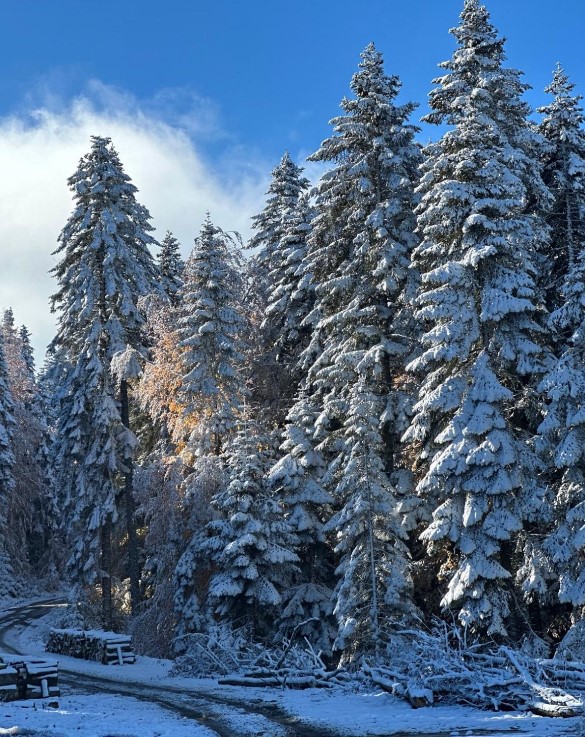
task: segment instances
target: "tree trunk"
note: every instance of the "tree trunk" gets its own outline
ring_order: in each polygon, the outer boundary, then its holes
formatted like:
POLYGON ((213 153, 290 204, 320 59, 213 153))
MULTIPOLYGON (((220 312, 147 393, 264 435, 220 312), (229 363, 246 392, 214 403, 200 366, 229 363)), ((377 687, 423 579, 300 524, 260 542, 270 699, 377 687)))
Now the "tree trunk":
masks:
POLYGON ((112 613, 113 609, 112 602, 112 594, 111 573, 112 563, 111 540, 111 532, 112 528, 111 515, 108 515, 101 529, 101 566, 102 610, 102 626, 107 631, 112 630, 112 613))
MULTIPOLYGON (((525 614, 521 611, 519 603, 515 595, 514 586, 514 579, 513 576, 504 583, 510 593, 508 594, 510 609, 510 614, 506 623, 506 628, 511 639, 516 642, 519 642, 522 635, 526 630, 526 625, 525 614)), ((514 551, 514 545, 512 541, 502 541, 499 556, 499 562, 507 571, 511 572, 516 569, 513 559, 514 551)))
MULTIPOLYGON (((389 476, 393 473, 395 465, 395 455, 396 443, 395 430, 387 420, 380 428, 380 432, 384 443, 384 467, 385 471, 389 476)), ((390 358, 387 353, 382 363, 383 374, 382 372, 382 385, 378 388, 378 393, 383 396, 392 391, 393 372, 391 365, 390 358)), ((388 331, 390 330, 390 326, 388 326, 388 331)))
POLYGON ((368 502, 367 527, 371 584, 371 605, 370 609, 372 638, 374 643, 374 661, 376 664, 380 662, 380 637, 379 616, 377 582, 377 569, 374 546, 375 546, 373 523, 372 503, 371 490, 366 478, 368 502))
MULTIPOLYGON (((137 533, 135 515, 135 503, 133 489, 133 460, 131 456, 123 460, 127 469, 124 475, 124 489, 128 543, 128 571, 130 582, 130 597, 132 614, 136 614, 139 601, 139 573, 138 550, 137 533)), ((128 384, 126 380, 121 380, 120 387, 121 416, 124 426, 130 430, 128 384)))

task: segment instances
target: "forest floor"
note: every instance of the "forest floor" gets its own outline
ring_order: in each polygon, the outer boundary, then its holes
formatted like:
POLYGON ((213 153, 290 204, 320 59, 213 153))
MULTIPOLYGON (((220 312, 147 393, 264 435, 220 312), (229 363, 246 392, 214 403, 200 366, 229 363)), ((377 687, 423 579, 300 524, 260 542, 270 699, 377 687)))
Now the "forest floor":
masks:
MULTIPOLYGON (((438 706, 413 710, 409 705, 379 690, 311 689, 302 691, 267 688, 241 688, 220 686, 213 680, 171 676, 172 661, 140 657, 134 665, 110 666, 59 656, 61 698, 0 704, 0 736, 19 735, 30 737, 201 737, 338 737, 380 737, 417 734, 432 737, 515 734, 545 737, 568 735, 585 736, 584 719, 549 719, 523 713, 496 713, 458 706, 438 706)), ((48 630, 59 619, 59 604, 54 601, 41 606, 37 603, 8 604, 0 612, 0 648, 33 655, 43 653, 48 630)))

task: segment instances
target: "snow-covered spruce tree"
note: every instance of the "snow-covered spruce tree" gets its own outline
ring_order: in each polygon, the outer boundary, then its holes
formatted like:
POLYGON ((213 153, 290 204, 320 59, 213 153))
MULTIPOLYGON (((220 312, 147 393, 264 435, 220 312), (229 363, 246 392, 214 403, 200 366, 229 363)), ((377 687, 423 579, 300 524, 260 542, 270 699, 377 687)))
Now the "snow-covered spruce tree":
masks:
POLYGON ((143 597, 138 614, 132 622, 132 636, 138 652, 154 657, 170 657, 172 653, 171 645, 176 625, 174 572, 183 548, 184 524, 182 514, 183 465, 180 458, 166 454, 166 444, 161 443, 137 469, 135 485, 138 505, 137 510, 146 531, 143 548, 145 558, 141 579, 143 597))
POLYGON ((278 620, 277 638, 289 637, 298 625, 304 623, 301 634, 309 639, 312 645, 326 653, 330 653, 335 636, 335 621, 333 617, 332 593, 333 565, 331 552, 324 529, 324 521, 329 515, 333 498, 319 482, 325 471, 325 464, 322 456, 313 446, 312 438, 318 411, 302 390, 289 414, 280 451, 284 454, 270 470, 267 479, 273 492, 285 509, 288 521, 297 539, 296 551, 299 559, 291 584, 283 592, 283 607, 278 620))
POLYGON ((5 360, 7 369, 13 376, 13 383, 21 385, 22 394, 25 395, 28 388, 24 379, 24 375, 26 371, 26 366, 24 365, 22 347, 12 308, 4 310, 0 327, 2 335, 4 347, 5 360))
POLYGON ((547 219, 551 228, 550 251, 547 279, 547 305, 551 313, 559 308, 563 301, 561 288, 570 269, 574 268, 585 239, 585 133, 582 128, 585 118, 580 102, 582 98, 574 94, 574 86, 559 65, 554 73, 552 83, 545 90, 555 98, 549 105, 539 108, 538 112, 544 116, 539 128, 550 145, 544 156, 543 178, 555 199, 547 219))
POLYGON ((431 124, 455 126, 462 116, 461 102, 469 96, 481 94, 480 90, 485 89, 497 99, 497 106, 490 112, 512 146, 521 151, 523 156, 510 159, 510 165, 522 181, 525 191, 523 212, 531 217, 531 256, 537 271, 536 278, 539 289, 548 282, 550 253, 549 230, 546 219, 551 207, 551 194, 543 180, 541 162, 549 146, 529 117, 532 111, 522 96, 531 87, 522 80, 522 72, 504 65, 506 59, 504 47, 505 42, 491 23, 488 9, 478 0, 464 0, 464 9, 461 15, 461 23, 450 31, 459 44, 451 60, 440 63, 439 67, 447 71, 444 75, 433 80, 436 86, 429 94, 430 113, 423 120, 431 124))
POLYGON ((229 236, 213 224, 208 216, 186 264, 179 322, 180 345, 184 349, 183 356, 184 373, 179 397, 193 428, 189 444, 197 454, 220 454, 225 437, 234 431, 237 417, 245 391, 241 371, 244 344, 243 335, 245 324, 241 301, 241 279, 235 266, 235 244, 229 236))
POLYGON ((540 442, 554 471, 551 482, 556 498, 553 530, 547 539, 544 548, 552 564, 551 577, 555 582, 554 588, 561 603, 571 604, 579 615, 585 603, 585 543, 583 536, 585 517, 585 369, 583 361, 585 342, 585 136, 581 126, 585 119, 579 97, 573 95, 574 87, 560 67, 554 73, 553 83, 546 89, 554 96, 554 102, 540 110, 545 116, 540 128, 553 147, 545 167, 545 176, 556 200, 550 216, 554 260, 551 270, 550 302, 553 309, 549 318, 556 344, 556 359, 540 385, 547 398, 545 417, 539 429, 540 442))
POLYGON ((338 582, 335 592, 335 615, 340 625, 336 648, 344 651, 344 659, 352 659, 358 654, 369 653, 376 662, 382 656, 384 643, 388 642, 387 626, 401 618, 408 620, 416 613, 410 597, 412 586, 408 565, 409 554, 406 542, 407 534, 398 511, 399 499, 389 474, 386 458, 387 448, 380 426, 380 418, 385 408, 378 389, 365 374, 352 388, 345 431, 344 466, 335 492, 344 505, 330 520, 325 529, 336 533, 337 541, 335 551, 341 560, 336 572, 338 582))
POLYGON ((300 355, 307 346, 310 329, 304 321, 313 308, 314 296, 310 275, 305 272, 304 265, 307 252, 307 242, 311 232, 311 223, 314 212, 307 195, 303 193, 293 205, 282 213, 280 241, 273 254, 271 271, 269 273, 269 284, 265 318, 261 326, 272 343, 274 357, 285 375, 288 386, 289 407, 300 382, 299 359, 300 355))
POLYGON ((534 257, 545 249, 543 221, 526 207, 533 192, 540 192, 540 203, 549 201, 536 161, 529 155, 540 142, 526 120, 527 108, 520 98, 525 86, 519 82, 519 72, 505 68, 503 43, 490 23, 487 10, 475 0, 466 0, 460 25, 452 31, 459 45, 451 61, 441 64, 448 71, 430 97, 430 122, 449 124, 453 128, 427 149, 419 191, 423 198, 417 210, 421 242, 412 255, 423 279, 415 304, 423 332, 421 355, 408 367, 424 379, 407 438, 417 446, 421 476, 417 489, 433 518, 422 535, 431 552, 443 557, 442 572, 449 584, 441 605, 459 609, 459 620, 470 627, 501 635, 505 634, 513 574, 511 556, 515 539, 525 521, 535 522, 544 515, 543 494, 537 479, 537 461, 529 443, 535 430, 534 387, 543 369, 541 306, 535 287, 534 257))
POLYGON ((182 409, 182 417, 175 424, 175 440, 185 446, 181 455, 193 469, 185 481, 184 508, 186 543, 175 570, 175 604, 178 620, 175 643, 178 653, 185 649, 184 636, 204 628, 209 621, 207 590, 209 574, 209 555, 200 551, 207 523, 215 515, 209 503, 225 486, 225 471, 222 453, 228 440, 235 432, 246 392, 242 372, 246 344, 243 338, 246 322, 242 301, 242 272, 238 246, 234 239, 212 224, 208 216, 186 265, 182 291, 178 335, 184 374, 177 397, 182 409))
POLYGON ((385 385, 391 384, 393 364, 400 365, 407 348, 399 335, 393 335, 396 320, 404 319, 400 298, 408 277, 409 255, 415 243, 413 209, 415 198, 413 190, 421 154, 413 139, 416 128, 406 123, 415 105, 396 106, 393 102, 401 87, 398 78, 385 76, 382 55, 370 44, 363 53, 359 71, 352 78, 351 87, 357 99, 344 99, 341 106, 346 114, 331 120, 335 132, 310 159, 334 164, 317 186, 316 215, 305 266, 315 285, 316 306, 305 321, 314 324, 314 346, 305 351, 314 360, 309 372, 309 382, 323 403, 331 401, 320 422, 322 426, 343 417, 343 408, 336 404, 347 400, 353 385, 363 373, 377 364, 376 375, 384 374, 385 385), (365 364, 359 364, 368 355, 365 364))
POLYGON ((157 261, 160 273, 162 289, 173 306, 177 306, 179 293, 182 284, 184 267, 185 266, 180 254, 180 246, 178 241, 169 230, 167 231, 164 238, 161 243, 161 248, 158 255, 157 261))
POLYGON ((308 190, 309 182, 302 174, 303 169, 295 164, 287 152, 283 156, 279 164, 272 172, 272 178, 267 193, 266 205, 262 212, 252 218, 254 232, 246 248, 255 251, 253 259, 254 274, 257 281, 257 290, 263 295, 265 302, 273 284, 271 273, 277 275, 283 263, 280 248, 280 240, 283 234, 283 219, 286 214, 295 210, 300 195, 308 190))
MULTIPOLYGON (((380 642, 369 617, 374 610, 381 616, 398 618, 407 609, 410 595, 408 577, 404 575, 406 556, 393 489, 400 433, 405 430, 404 397, 397 384, 409 345, 400 298, 409 277, 409 254, 414 245, 414 185, 421 154, 413 139, 416 129, 406 122, 415 105, 395 105, 400 81, 384 73, 382 55, 370 44, 362 54, 359 69, 350 82, 355 98, 342 100, 343 115, 331 121, 335 132, 310 159, 334 164, 317 186, 316 213, 305 266, 315 285, 316 305, 305 321, 315 327, 303 360, 311 363, 303 392, 315 408, 316 420, 310 419, 311 426, 288 427, 288 438, 304 432, 325 462, 325 472, 321 481, 342 513, 334 516, 327 527, 336 536, 339 561, 335 606, 339 624, 338 648, 347 648, 348 656, 378 648, 380 642), (362 421, 356 403, 366 396, 376 437, 366 450, 357 446, 362 421), (360 601, 359 623, 351 624, 346 594, 351 591, 360 601), (365 453, 376 469, 372 477, 364 477, 354 460, 365 453), (364 555, 375 568, 375 576, 363 577, 364 555), (398 606, 395 594, 400 588, 402 601, 398 606), (391 571, 386 564, 391 559, 396 561, 391 571), (357 516, 348 524, 350 510, 357 516), (379 517, 382 509, 387 516, 385 522, 379 517), (345 483, 350 476, 356 483, 345 483)), ((293 408, 289 418, 307 417, 293 408)))
POLYGON ((149 212, 135 200, 137 190, 123 168, 117 153, 108 138, 92 137, 91 151, 82 158, 75 174, 68 180, 75 199, 75 208, 59 237, 59 262, 53 270, 60 287, 52 299, 53 309, 59 311, 58 332, 52 344, 59 404, 58 437, 56 452, 56 473, 62 496, 62 511, 72 549, 69 564, 70 573, 81 584, 95 583, 100 576, 104 626, 110 626, 112 617, 111 584, 112 560, 111 537, 112 525, 117 517, 117 500, 122 484, 125 488, 126 525, 129 538, 129 572, 133 607, 138 601, 138 568, 131 465, 136 442, 125 421, 124 397, 128 395, 126 374, 117 379, 111 375, 112 359, 129 348, 144 354, 142 331, 144 320, 137 306, 139 296, 158 292, 158 274, 148 247, 156 243, 150 234, 149 212))
POLYGON ((14 493, 15 484, 13 475, 15 459, 12 450, 12 443, 14 427, 14 420, 12 415, 13 404, 8 382, 8 373, 4 356, 3 341, 2 335, 0 333, 0 597, 13 596, 18 592, 11 563, 6 547, 5 539, 7 535, 7 513, 9 504, 14 493))
POLYGON ((298 557, 294 551, 296 540, 289 522, 284 519, 282 509, 266 483, 266 474, 273 460, 272 441, 252 421, 245 419, 240 430, 230 443, 225 453, 228 476, 228 486, 211 501, 220 518, 209 523, 206 530, 206 538, 201 544, 201 551, 206 552, 213 564, 208 593, 209 606, 222 621, 247 623, 256 635, 265 636, 271 634, 282 601, 281 593, 290 583, 298 557))
POLYGON ((10 498, 6 512, 7 524, 6 548, 12 560, 15 572, 20 576, 29 574, 33 565, 36 573, 42 573, 43 564, 49 564, 47 549, 49 529, 52 525, 51 516, 54 512, 49 494, 47 469, 48 455, 46 444, 48 431, 41 394, 35 378, 33 356, 27 328, 16 328, 12 310, 6 310, 0 329, 3 340, 9 389, 13 400, 14 427, 12 449, 15 458, 14 469, 14 491, 10 498))
POLYGON ((19 332, 18 330, 22 348, 21 350, 24 361, 28 371, 29 376, 34 377, 35 375, 35 369, 34 354, 30 339, 31 337, 31 333, 25 325, 20 325, 19 332))
POLYGON ((254 233, 246 248, 256 251, 248 263, 249 314, 252 337, 249 354, 251 385, 253 402, 261 411, 266 425, 282 426, 298 384, 298 376, 290 373, 308 328, 302 327, 294 351, 290 342, 295 327, 285 311, 292 306, 290 298, 294 291, 295 312, 299 314, 307 309, 303 305, 311 293, 306 284, 299 284, 301 275, 295 275, 306 246, 307 228, 310 211, 304 198, 309 185, 308 180, 302 176, 302 168, 296 165, 287 152, 273 171, 265 209, 252 219, 254 233))

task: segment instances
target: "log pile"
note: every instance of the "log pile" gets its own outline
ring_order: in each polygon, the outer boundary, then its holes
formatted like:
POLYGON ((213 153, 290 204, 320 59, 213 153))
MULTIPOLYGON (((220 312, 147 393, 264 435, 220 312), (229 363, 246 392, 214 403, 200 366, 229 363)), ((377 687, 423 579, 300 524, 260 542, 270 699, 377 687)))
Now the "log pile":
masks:
POLYGON ((223 685, 257 687, 274 687, 299 689, 314 688, 327 688, 347 684, 350 678, 349 674, 342 669, 327 671, 323 668, 310 670, 309 669, 281 668, 274 670, 270 669, 256 668, 245 672, 241 675, 235 675, 218 679, 218 684, 223 685))
POLYGON ((33 656, 28 656, 0 653, 0 701, 4 701, 28 698, 35 699, 60 696, 58 681, 58 665, 56 661, 52 661, 33 656))
POLYGON ((5 663, 0 663, 0 702, 7 701, 12 701, 19 698, 18 687, 18 673, 15 668, 5 663))
POLYGON ((56 661, 50 661, 43 659, 27 656, 22 659, 26 669, 27 698, 45 698, 59 696, 60 692, 58 684, 58 665, 56 661))
POLYGON ((585 663, 541 659, 504 646, 477 644, 468 645, 460 636, 445 628, 442 633, 435 630, 431 633, 413 631, 401 633, 395 644, 393 656, 384 663, 363 665, 363 674, 379 688, 406 699, 415 708, 435 703, 462 704, 493 710, 526 710, 544 716, 567 717, 585 714, 585 663))
POLYGON ((87 631, 71 629, 51 629, 45 649, 50 652, 82 659, 94 661, 110 665, 116 664, 121 665, 134 663, 136 659, 133 649, 130 636, 110 632, 96 631, 87 631))

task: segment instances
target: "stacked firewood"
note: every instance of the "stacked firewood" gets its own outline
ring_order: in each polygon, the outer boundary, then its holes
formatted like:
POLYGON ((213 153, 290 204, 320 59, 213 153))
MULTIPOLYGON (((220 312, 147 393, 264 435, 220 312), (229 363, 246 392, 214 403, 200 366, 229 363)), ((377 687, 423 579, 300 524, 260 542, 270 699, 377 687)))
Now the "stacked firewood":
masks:
POLYGON ((33 656, 28 656, 0 653, 0 701, 5 701, 28 698, 46 698, 59 696, 60 692, 58 684, 58 665, 56 661, 52 661, 33 656))
POLYGON ((18 687, 18 672, 15 668, 5 663, 0 663, 0 701, 11 701, 19 698, 18 687))
POLYGON ((95 661, 105 664, 133 664, 137 658, 134 653, 130 636, 110 632, 96 631, 87 631, 71 629, 51 629, 46 646, 46 651, 83 659, 95 661))
POLYGON ((50 661, 35 657, 25 656, 22 659, 26 668, 27 678, 27 698, 45 698, 60 695, 60 690, 58 684, 58 665, 56 661, 50 661))

